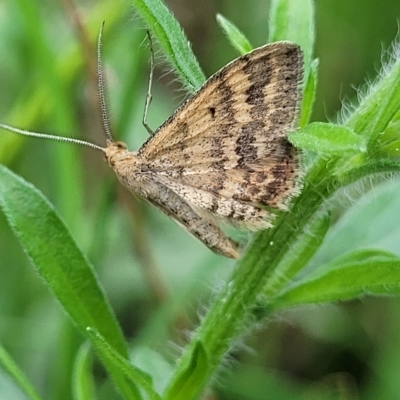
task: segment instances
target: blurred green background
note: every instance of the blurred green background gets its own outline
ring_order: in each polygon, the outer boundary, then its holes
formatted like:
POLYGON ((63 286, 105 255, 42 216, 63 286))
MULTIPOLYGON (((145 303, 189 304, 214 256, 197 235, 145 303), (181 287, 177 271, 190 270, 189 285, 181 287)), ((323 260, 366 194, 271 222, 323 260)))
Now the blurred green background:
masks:
MULTIPOLYGON (((65 220, 79 246, 92 261, 126 335, 135 350, 148 346, 171 359, 178 353, 177 348, 185 342, 185 332, 195 326, 221 283, 230 273, 233 263, 215 255, 154 209, 136 200, 119 185, 100 154, 92 150, 47 141, 23 138, 0 131, 0 161, 34 184, 48 197, 65 220)), ((128 1, 74 1, 26 0, 2 0, 0 4, 0 121, 20 127, 42 132, 69 135, 104 144, 98 112, 93 71, 96 37, 102 21, 106 21, 103 49, 103 59, 107 75, 112 122, 115 137, 127 142, 130 149, 138 149, 148 135, 141 124, 149 73, 149 53, 142 24, 128 1)), ((400 334, 400 302, 396 299, 363 299, 344 304, 294 310, 266 323, 244 341, 233 357, 241 363, 232 363, 216 382, 213 399, 400 399, 400 334)), ((45 399, 70 399, 72 365, 82 339, 36 274, 0 213, 0 343, 9 351, 45 399)), ((357 97, 355 87, 375 77, 382 57, 396 36, 400 14, 400 2, 392 0, 348 1, 325 0, 316 2, 316 55, 320 60, 318 91, 313 120, 334 120, 343 100, 357 97)), ((221 13, 235 23, 257 47, 265 42, 268 30, 268 2, 263 0, 175 0, 166 2, 182 25, 207 76, 213 73, 237 55, 217 26, 215 15, 221 13)), ((362 191, 360 186, 346 192, 337 207, 338 226, 332 229, 334 248, 322 250, 317 259, 323 262, 333 252, 339 253, 350 245, 361 246, 366 243, 400 253, 400 230, 397 221, 400 181, 392 180, 370 191, 357 203, 362 191), (347 224, 340 224, 340 215, 348 206, 354 209, 347 216, 347 224)), ((148 123, 155 129, 175 110, 185 96, 159 51, 148 123)), ((0 372, 0 399, 24 399, 5 373, 0 372)), ((101 368, 96 368, 101 398, 113 398, 101 368)))

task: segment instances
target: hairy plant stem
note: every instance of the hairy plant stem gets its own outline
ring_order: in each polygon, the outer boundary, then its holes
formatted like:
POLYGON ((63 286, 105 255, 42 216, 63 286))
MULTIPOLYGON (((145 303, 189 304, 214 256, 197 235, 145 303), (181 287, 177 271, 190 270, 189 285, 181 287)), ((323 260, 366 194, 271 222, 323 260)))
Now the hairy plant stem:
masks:
MULTIPOLYGON (((205 376, 204 385, 215 371, 226 353, 231 348, 237 338, 249 328, 249 319, 254 318, 252 311, 262 293, 267 280, 271 273, 278 265, 285 254, 302 233, 304 228, 317 212, 323 201, 331 195, 337 188, 335 181, 327 172, 332 170, 335 160, 319 158, 309 170, 305 179, 305 187, 300 195, 294 202, 290 213, 283 214, 275 221, 275 227, 257 234, 247 250, 245 255, 238 263, 230 279, 216 298, 202 324, 195 332, 191 342, 178 362, 177 368, 168 390, 175 386, 174 382, 179 382, 181 376, 186 373, 189 365, 193 366, 192 357, 198 342, 202 344, 206 352, 208 361, 208 370, 205 376)), ((204 375, 203 370, 198 373, 204 375)), ((193 373, 197 373, 195 367, 193 373)))

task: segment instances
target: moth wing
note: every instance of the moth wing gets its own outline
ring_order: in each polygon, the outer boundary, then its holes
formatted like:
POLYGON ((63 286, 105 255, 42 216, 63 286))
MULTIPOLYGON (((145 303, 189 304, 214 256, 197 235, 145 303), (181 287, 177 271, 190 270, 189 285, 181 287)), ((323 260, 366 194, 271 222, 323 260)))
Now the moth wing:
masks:
POLYGON ((162 176, 158 176, 153 178, 169 189, 190 206, 195 212, 214 225, 218 226, 222 222, 238 227, 242 227, 251 230, 259 230, 271 227, 272 214, 256 205, 245 203, 233 197, 226 197, 212 191, 203 189, 196 185, 186 184, 168 177, 162 176))
POLYGON ((157 182, 158 190, 153 192, 150 191, 146 200, 154 205, 163 212, 170 217, 179 225, 199 240, 216 253, 232 258, 238 258, 239 254, 238 251, 239 247, 237 243, 226 235, 218 226, 211 221, 205 218, 199 213, 180 195, 166 186, 157 182))
POLYGON ((261 47, 248 54, 234 60, 210 78, 199 91, 185 102, 149 139, 139 151, 138 155, 142 160, 142 170, 165 176, 171 179, 204 191, 211 191, 215 194, 227 198, 235 196, 237 201, 250 201, 274 207, 285 208, 286 200, 298 190, 299 163, 297 152, 286 139, 296 117, 300 94, 299 85, 302 78, 302 53, 297 45, 286 42, 279 42, 261 47))

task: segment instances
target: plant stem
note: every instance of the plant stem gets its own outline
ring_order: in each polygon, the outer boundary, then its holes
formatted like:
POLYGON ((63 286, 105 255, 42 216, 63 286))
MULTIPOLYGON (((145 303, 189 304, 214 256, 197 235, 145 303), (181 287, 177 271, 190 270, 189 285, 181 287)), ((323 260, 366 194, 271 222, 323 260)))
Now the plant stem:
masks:
MULTIPOLYGON (((277 218, 275 227, 255 235, 244 256, 238 263, 230 279, 212 305, 201 326, 197 329, 191 342, 179 361, 178 365, 170 386, 167 390, 173 388, 187 370, 192 359, 196 344, 200 341, 204 347, 208 356, 208 370, 206 375, 210 377, 221 363, 222 359, 235 342, 250 326, 249 319, 255 319, 252 310, 262 293, 268 278, 303 230, 320 206, 323 201, 335 191, 334 179, 326 175, 328 170, 326 166, 336 161, 319 158, 310 169, 305 180, 306 185, 301 194, 294 202, 290 213, 283 214, 277 218)), ((204 385, 209 379, 203 379, 204 385)), ((197 374, 195 369, 192 374, 197 374)))

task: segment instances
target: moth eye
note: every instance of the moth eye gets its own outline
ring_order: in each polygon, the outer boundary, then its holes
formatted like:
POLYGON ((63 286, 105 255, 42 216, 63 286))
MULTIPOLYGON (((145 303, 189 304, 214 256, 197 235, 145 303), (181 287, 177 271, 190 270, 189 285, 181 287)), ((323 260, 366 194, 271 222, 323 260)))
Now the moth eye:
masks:
POLYGON ((215 118, 215 114, 216 110, 214 107, 210 107, 209 110, 213 118, 214 116, 215 118))
POLYGON ((119 149, 127 149, 127 145, 123 142, 117 141, 119 142, 115 142, 115 143, 119 149))

